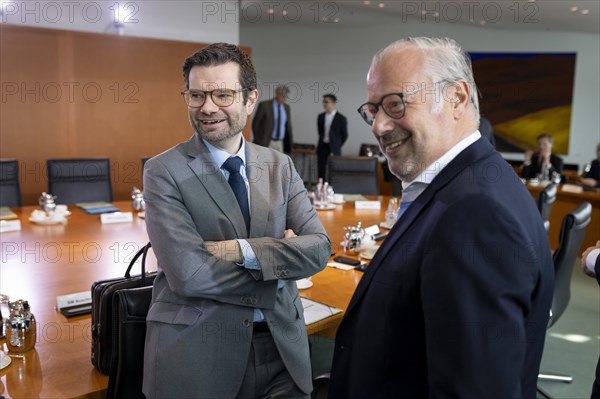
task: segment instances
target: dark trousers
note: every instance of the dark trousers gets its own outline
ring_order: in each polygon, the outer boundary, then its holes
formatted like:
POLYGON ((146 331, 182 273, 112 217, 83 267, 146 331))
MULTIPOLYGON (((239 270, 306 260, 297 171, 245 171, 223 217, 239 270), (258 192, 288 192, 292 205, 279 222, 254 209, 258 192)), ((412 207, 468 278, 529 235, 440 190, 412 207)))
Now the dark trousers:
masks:
POLYGON ((599 358, 596 370, 596 378, 593 384, 591 396, 591 399, 600 399, 600 358, 599 358))
POLYGON ((328 158, 331 153, 331 149, 329 144, 320 142, 317 147, 318 169, 318 177, 321 178, 326 179, 326 174, 327 162, 328 158))

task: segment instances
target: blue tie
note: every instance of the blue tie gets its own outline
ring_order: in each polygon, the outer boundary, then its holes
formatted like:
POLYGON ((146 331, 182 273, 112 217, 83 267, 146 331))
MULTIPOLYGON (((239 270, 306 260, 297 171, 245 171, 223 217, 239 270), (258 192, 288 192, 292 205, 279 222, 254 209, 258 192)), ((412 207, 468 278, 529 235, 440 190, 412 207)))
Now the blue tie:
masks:
POLYGON ((224 163, 222 167, 229 172, 228 182, 232 189, 239 205, 246 225, 247 231, 249 231, 250 223, 250 215, 246 185, 244 180, 240 172, 240 168, 242 164, 241 158, 237 156, 234 156, 227 159, 224 163))
POLYGON ((397 219, 399 219, 406 210, 427 187, 428 183, 417 182, 413 182, 406 188, 402 191, 402 195, 399 206, 397 219))

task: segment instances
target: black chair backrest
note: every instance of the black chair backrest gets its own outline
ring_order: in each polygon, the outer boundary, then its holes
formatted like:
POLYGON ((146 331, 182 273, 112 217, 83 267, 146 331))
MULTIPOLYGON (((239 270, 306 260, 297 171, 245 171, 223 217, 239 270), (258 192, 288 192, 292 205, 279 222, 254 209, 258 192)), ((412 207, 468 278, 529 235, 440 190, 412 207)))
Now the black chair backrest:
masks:
POLYGON ((552 206, 556 200, 557 188, 557 184, 550 184, 540 191, 537 198, 537 206, 543 221, 547 232, 549 231, 550 222, 549 222, 552 206))
POLYGON ((68 159, 47 159, 48 186, 48 192, 57 196, 56 202, 62 204, 102 201, 113 201, 113 196, 110 172, 110 162, 108 158, 72 158, 68 159))
POLYGON ((553 255, 553 259, 555 274, 555 285, 552 306, 552 316, 549 325, 550 328, 561 316, 568 304, 570 299, 570 284, 573 267, 580 252, 581 246, 585 237, 586 229, 591 219, 592 205, 588 202, 584 202, 574 210, 565 215, 562 222, 559 238, 559 245, 553 255))
POLYGON ((18 207, 22 206, 22 200, 19 181, 19 170, 18 161, 15 159, 0 159, 0 206, 13 207, 18 207))
POLYGON ((336 156, 330 156, 328 160, 328 182, 337 193, 375 195, 379 195, 379 186, 377 170, 378 166, 378 159, 373 157, 358 157, 336 156))
POLYGON ((374 144, 362 143, 360 148, 359 151, 359 156, 369 156, 369 151, 372 155, 370 156, 381 156, 383 155, 378 144, 374 144))

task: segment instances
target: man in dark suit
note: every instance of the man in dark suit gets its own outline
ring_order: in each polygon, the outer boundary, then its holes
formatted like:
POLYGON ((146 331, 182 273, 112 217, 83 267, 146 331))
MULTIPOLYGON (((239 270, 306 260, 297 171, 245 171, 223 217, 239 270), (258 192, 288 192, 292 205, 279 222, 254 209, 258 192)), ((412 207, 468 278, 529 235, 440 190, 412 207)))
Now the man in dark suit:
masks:
POLYGON ((546 180, 551 180, 554 173, 561 175, 563 168, 563 160, 558 156, 552 153, 553 137, 549 134, 542 134, 537 137, 538 151, 534 153, 534 152, 530 150, 525 152, 525 159, 522 168, 522 177, 527 179, 538 178, 546 180))
POLYGON ((596 159, 593 160, 589 166, 589 169, 586 169, 583 174, 579 177, 578 182, 583 186, 600 188, 600 143, 598 143, 596 147, 596 159))
POLYGON ((393 43, 374 57, 367 78, 367 102, 358 110, 370 126, 393 172, 404 186, 398 219, 368 267, 351 300, 337 333, 330 386, 330 399, 385 398, 535 398, 537 379, 553 292, 553 268, 547 236, 540 216, 528 192, 510 167, 477 130, 479 117, 477 93, 468 55, 452 39, 410 38, 393 43))
MULTIPOLYGON (((581 266, 584 273, 591 277, 595 277, 600 285, 600 241, 597 241, 596 245, 586 249, 582 255, 581 260, 581 266)), ((600 399, 600 357, 596 369, 596 377, 592 387, 591 399, 600 399)))
POLYGON ((190 122, 196 133, 192 138, 148 160, 144 170, 144 193, 147 231, 160 266, 154 283, 152 301, 147 318, 147 331, 145 344, 143 391, 147 398, 246 398, 265 397, 308 398, 312 389, 309 349, 302 306, 295 281, 312 275, 323 269, 331 251, 330 243, 290 158, 282 153, 246 142, 241 133, 258 99, 255 70, 249 58, 235 45, 215 42, 187 58, 183 67, 187 90, 183 92, 190 122))
POLYGON ((286 102, 289 89, 285 86, 281 85, 276 87, 275 92, 275 97, 269 100, 263 101, 258 104, 257 110, 252 121, 252 127, 254 138, 253 143, 274 149, 281 152, 291 153, 293 142, 290 107, 286 102))
POLYGON ((317 122, 317 126, 319 138, 317 146, 318 168, 318 178, 325 178, 326 167, 328 158, 330 154, 338 156, 341 155, 341 148, 347 139, 348 135, 347 128, 347 121, 346 117, 337 111, 335 107, 337 102, 337 97, 333 94, 327 94, 323 96, 323 105, 326 111, 318 115, 317 122))

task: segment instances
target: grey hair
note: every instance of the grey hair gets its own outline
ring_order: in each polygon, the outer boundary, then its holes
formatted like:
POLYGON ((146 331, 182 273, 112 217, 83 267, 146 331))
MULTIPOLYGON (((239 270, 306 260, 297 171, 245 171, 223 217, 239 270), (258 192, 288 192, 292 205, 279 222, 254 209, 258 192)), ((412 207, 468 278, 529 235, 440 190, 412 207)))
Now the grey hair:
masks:
MULTIPOLYGON (((439 82, 443 81, 456 82, 462 80, 466 81, 470 88, 470 103, 475 122, 479 122, 480 115, 479 106, 478 91, 475 82, 470 58, 457 42, 449 38, 409 37, 398 40, 392 43, 385 48, 381 50, 373 56, 372 65, 380 62, 384 57, 397 50, 407 47, 413 46, 427 52, 428 57, 425 58, 425 72, 432 82, 439 82)), ((441 103, 435 102, 432 108, 432 113, 437 113, 441 111, 441 103)))

